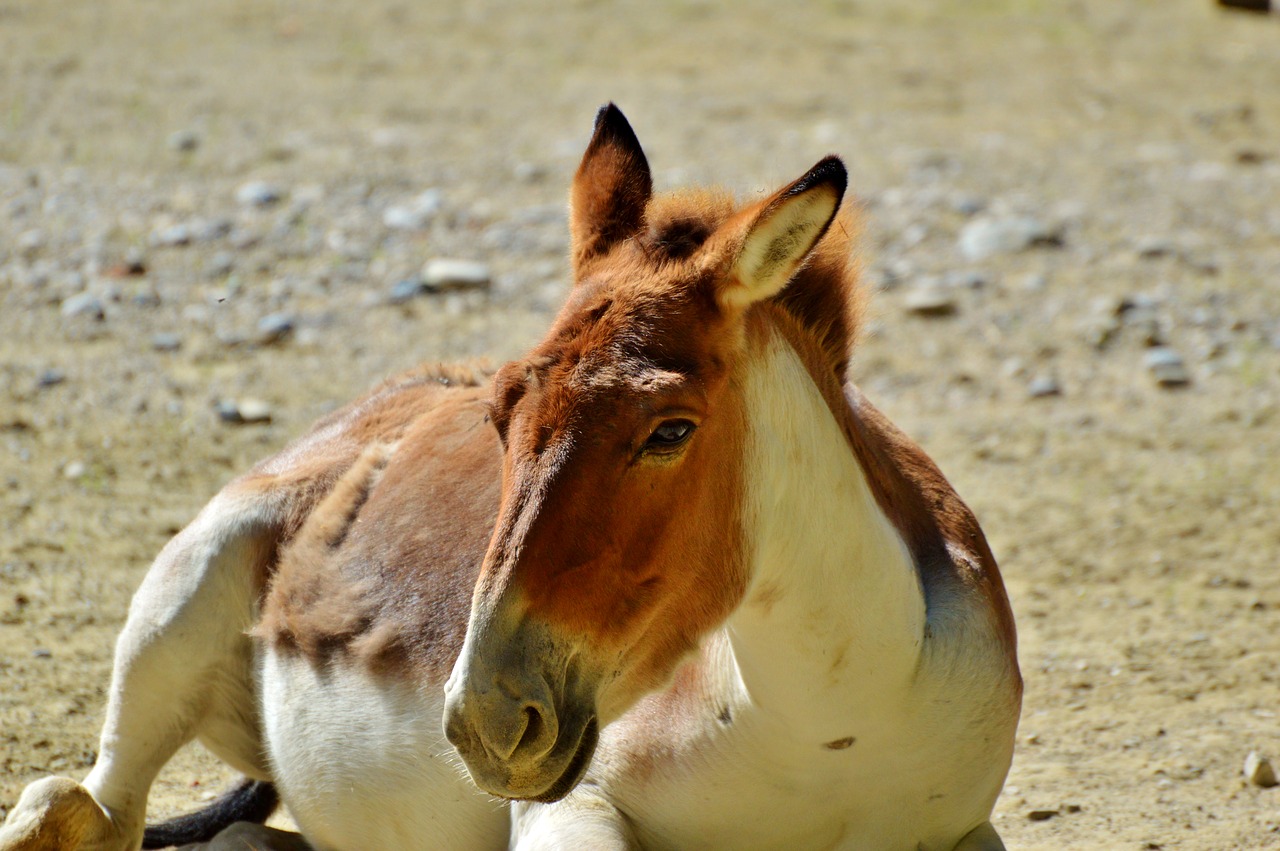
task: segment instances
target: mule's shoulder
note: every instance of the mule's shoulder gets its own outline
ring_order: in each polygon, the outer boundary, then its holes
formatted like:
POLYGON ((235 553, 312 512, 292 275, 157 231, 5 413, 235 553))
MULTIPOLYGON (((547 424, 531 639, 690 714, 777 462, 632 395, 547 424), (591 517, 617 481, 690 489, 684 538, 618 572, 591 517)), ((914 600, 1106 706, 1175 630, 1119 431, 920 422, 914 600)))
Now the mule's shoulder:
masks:
POLYGON ((870 402, 851 381, 843 387, 848 413, 848 436, 878 505, 902 536, 920 575, 931 624, 944 618, 957 602, 979 603, 1011 659, 1016 651, 1016 636, 1013 618, 999 569, 978 520, 930 457, 870 402))

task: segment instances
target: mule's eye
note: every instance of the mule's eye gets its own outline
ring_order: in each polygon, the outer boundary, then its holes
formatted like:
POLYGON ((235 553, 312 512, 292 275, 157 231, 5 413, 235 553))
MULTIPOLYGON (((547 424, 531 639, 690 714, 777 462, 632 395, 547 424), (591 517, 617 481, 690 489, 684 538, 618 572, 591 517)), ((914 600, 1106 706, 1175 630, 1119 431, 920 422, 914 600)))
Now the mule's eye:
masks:
POLYGON ((685 443, 692 434, 696 427, 694 423, 685 419, 675 419, 662 422, 649 436, 644 446, 644 451, 659 452, 667 452, 678 448, 685 443))

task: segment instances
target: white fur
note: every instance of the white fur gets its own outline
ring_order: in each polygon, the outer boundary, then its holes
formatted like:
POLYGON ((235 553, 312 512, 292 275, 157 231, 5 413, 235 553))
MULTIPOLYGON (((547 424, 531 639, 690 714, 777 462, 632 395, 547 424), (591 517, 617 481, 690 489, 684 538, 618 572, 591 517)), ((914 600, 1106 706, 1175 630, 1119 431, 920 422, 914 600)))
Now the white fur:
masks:
POLYGON ((203 732, 210 734, 208 743, 220 757, 251 776, 265 778, 251 685, 251 643, 245 633, 256 617, 253 569, 266 543, 263 538, 271 508, 264 499, 225 493, 214 499, 199 516, 164 548, 132 601, 128 621, 117 643, 111 690, 97 760, 84 785, 126 836, 140 838, 149 788, 160 769, 184 743, 203 732))
POLYGON ((443 693, 439 686, 416 688, 407 683, 379 680, 362 667, 337 660, 319 672, 305 660, 268 651, 264 655, 262 692, 267 740, 276 782, 294 818, 311 844, 322 851, 409 851, 413 849, 455 849, 462 851, 500 848, 505 842, 509 817, 504 804, 476 790, 442 731, 443 693))

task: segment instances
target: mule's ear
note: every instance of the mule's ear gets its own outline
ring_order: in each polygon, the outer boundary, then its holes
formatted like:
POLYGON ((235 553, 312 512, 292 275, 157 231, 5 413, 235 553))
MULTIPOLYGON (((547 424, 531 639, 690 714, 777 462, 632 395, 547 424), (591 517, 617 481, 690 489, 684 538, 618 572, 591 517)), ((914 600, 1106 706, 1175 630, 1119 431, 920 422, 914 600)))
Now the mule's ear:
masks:
POLYGON ((741 307, 771 297, 782 290, 804 263, 835 217, 847 186, 847 171, 839 159, 833 156, 822 160, 803 176, 768 200, 747 227, 732 273, 718 294, 722 305, 741 307))
POLYGON ((606 252, 611 246, 638 233, 643 226, 646 207, 652 193, 652 179, 647 160, 632 129, 620 110, 610 102, 598 111, 593 135, 573 180, 570 207, 571 254, 575 272, 587 261, 606 252))

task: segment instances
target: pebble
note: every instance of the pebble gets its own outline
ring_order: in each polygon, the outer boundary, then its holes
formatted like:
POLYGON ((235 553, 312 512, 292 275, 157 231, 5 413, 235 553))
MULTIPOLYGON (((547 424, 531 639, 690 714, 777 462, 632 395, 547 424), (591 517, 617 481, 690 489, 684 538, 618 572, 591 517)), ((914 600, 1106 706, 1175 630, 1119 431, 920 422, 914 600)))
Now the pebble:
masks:
POLYGON ((391 206, 384 212, 383 221, 387 227, 404 230, 419 230, 428 226, 439 213, 443 205, 443 194, 437 189, 428 189, 408 202, 391 206))
POLYGON ((238 400, 223 400, 217 403, 216 407, 219 418, 224 422, 234 424, 266 423, 272 420, 272 411, 270 405, 264 401, 250 398, 238 400))
POLYGON ((958 249, 969 260, 981 260, 997 254, 1015 253, 1037 246, 1060 246, 1064 243, 1061 229, 1052 227, 1038 219, 1031 217, 988 218, 974 219, 963 228, 958 239, 958 249))
POLYGON ((148 270, 146 257, 142 250, 136 247, 132 247, 125 254, 121 262, 108 268, 104 273, 109 277, 118 278, 144 276, 148 270))
POLYGON ((1124 324, 1136 330, 1145 345, 1150 346, 1162 346, 1164 341, 1159 318, 1154 308, 1145 306, 1136 306, 1124 312, 1123 317, 1124 324))
POLYGON ((263 181, 250 181, 240 186, 235 195, 237 202, 246 206, 266 207, 279 202, 282 197, 282 190, 273 184, 263 181))
POLYGON ((178 152, 191 152, 197 149, 200 143, 200 138, 198 134, 190 130, 179 130, 170 134, 167 141, 168 149, 178 152))
POLYGON ((1157 236, 1146 236, 1137 240, 1135 244, 1135 254, 1142 259, 1156 259, 1171 256, 1176 253, 1176 246, 1170 239, 1157 236))
POLYGON ((292 334, 296 327, 296 320, 292 314, 284 313, 274 313, 261 318, 257 324, 257 333, 256 342, 263 345, 269 345, 282 342, 292 334))
POLYGON ((1163 346, 1157 346, 1147 351, 1144 360, 1146 366, 1158 384, 1163 387, 1175 387, 1184 386, 1190 383, 1190 376, 1180 355, 1173 349, 1163 346))
POLYGON ((235 257, 231 252, 221 251, 213 255, 205 265, 205 273, 206 277, 215 279, 224 277, 232 272, 235 267, 235 257))
POLYGON ((954 315, 957 311, 957 304, 952 294, 940 286, 927 285, 914 288, 906 293, 903 304, 905 309, 914 315, 930 317, 942 317, 954 315))
POLYGON ((1028 393, 1031 398, 1040 398, 1060 396, 1062 391, 1059 382, 1052 376, 1040 376, 1033 379, 1028 386, 1028 393))
POLYGON ((1248 754, 1245 760, 1243 769, 1246 779, 1253 785, 1265 788, 1275 787, 1280 784, 1273 767, 1267 758, 1255 751, 1248 754))
POLYGON ((48 648, 35 648, 32 653, 33 657, 38 658, 51 658, 53 654, 48 648))
POLYGON ((191 228, 185 224, 175 224, 158 228, 152 232, 149 240, 151 245, 158 247, 177 247, 189 245, 192 240, 191 228))
POLYGON ((454 259, 432 259, 425 264, 422 271, 422 285, 427 291, 438 292, 449 290, 468 289, 484 290, 489 288, 492 278, 488 265, 478 261, 454 259))
POLYGON ((978 196, 966 195, 961 195, 952 200, 952 208, 956 213, 966 216, 972 216, 982 212, 987 206, 986 200, 978 196))
POLYGON ((174 352, 179 350, 182 345, 182 339, 179 335, 172 333, 158 333, 153 335, 150 340, 150 345, 153 350, 164 352, 174 352))
POLYGON ((72 481, 77 480, 84 476, 87 471, 87 466, 84 462, 78 461, 71 461, 63 469, 63 475, 65 479, 72 481))
POLYGON ((105 319, 105 311, 102 301, 92 293, 85 292, 68 297, 62 301, 60 310, 63 317, 77 317, 84 316, 99 320, 105 319))
POLYGON ((66 381, 66 376, 64 372, 55 368, 51 368, 44 371, 39 377, 37 383, 40 388, 48 388, 61 384, 66 381))
POLYGON ((1060 811, 1056 809, 1036 809, 1027 812, 1027 818, 1032 821, 1046 821, 1060 815, 1060 811))
POLYGON ((17 245, 18 250, 26 259, 30 259, 37 255, 46 245, 46 238, 43 232, 37 229, 32 229, 22 233, 18 240, 17 245))

